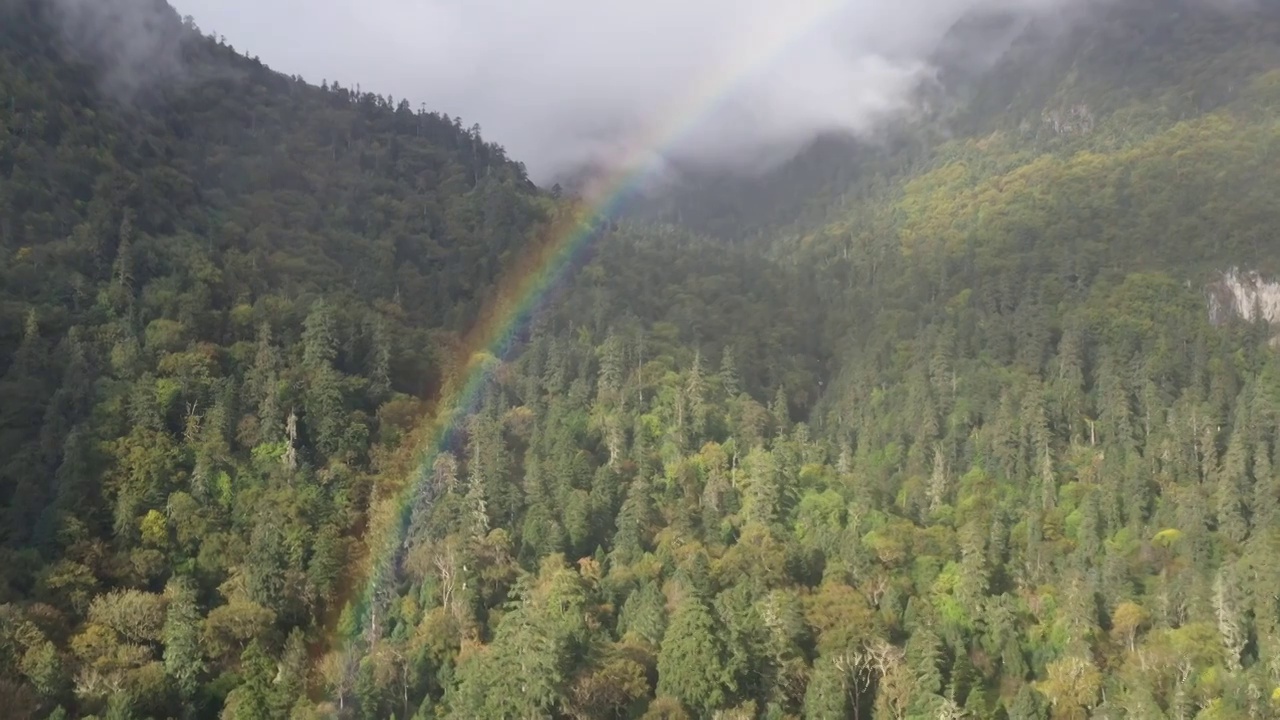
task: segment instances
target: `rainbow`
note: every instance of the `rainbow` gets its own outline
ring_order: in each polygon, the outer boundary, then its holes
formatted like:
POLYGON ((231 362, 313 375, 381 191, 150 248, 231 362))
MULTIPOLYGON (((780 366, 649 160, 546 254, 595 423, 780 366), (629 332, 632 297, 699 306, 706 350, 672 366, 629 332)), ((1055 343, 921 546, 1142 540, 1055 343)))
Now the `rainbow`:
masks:
POLYGON ((359 596, 350 600, 354 617, 342 624, 334 637, 337 653, 352 652, 371 622, 378 622, 370 613, 379 578, 376 569, 389 567, 402 546, 415 500, 422 493, 436 459, 477 404, 493 368, 492 358, 504 358, 529 318, 566 274, 576 256, 600 231, 602 220, 613 216, 661 158, 661 154, 682 139, 738 85, 847 4, 850 0, 791 0, 787 16, 772 24, 767 37, 753 37, 751 48, 740 48, 706 71, 676 103, 659 116, 667 119, 631 143, 615 170, 592 188, 587 201, 561 212, 517 265, 507 271, 459 348, 451 379, 446 381, 427 423, 414 435, 424 449, 418 453, 417 468, 403 488, 382 500, 377 511, 372 505, 364 545, 367 568, 353 570, 354 578, 365 577, 359 596))

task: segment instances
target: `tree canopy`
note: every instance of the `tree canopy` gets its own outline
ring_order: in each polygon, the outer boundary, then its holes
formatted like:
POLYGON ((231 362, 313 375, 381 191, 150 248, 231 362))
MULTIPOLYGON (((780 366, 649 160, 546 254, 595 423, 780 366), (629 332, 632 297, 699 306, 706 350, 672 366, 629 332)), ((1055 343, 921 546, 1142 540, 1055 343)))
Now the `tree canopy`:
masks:
POLYGON ((181 73, 122 97, 53 28, 48 2, 0 1, 0 705, 8 718, 188 718, 1264 718, 1280 716, 1280 368, 1274 320, 1263 313, 1210 312, 1225 270, 1276 274, 1280 17, 1269 7, 1213 12, 1189 1, 1153 21, 1148 0, 1116 2, 1106 20, 1046 47, 1032 34, 984 76, 860 164, 810 151, 771 175, 685 192, 601 227, 567 277, 526 319, 506 354, 466 362, 465 336, 522 257, 576 201, 540 189, 474 126, 366 92, 281 76, 167 12, 181 73), (481 364, 474 401, 425 466, 420 452, 447 383, 481 364))

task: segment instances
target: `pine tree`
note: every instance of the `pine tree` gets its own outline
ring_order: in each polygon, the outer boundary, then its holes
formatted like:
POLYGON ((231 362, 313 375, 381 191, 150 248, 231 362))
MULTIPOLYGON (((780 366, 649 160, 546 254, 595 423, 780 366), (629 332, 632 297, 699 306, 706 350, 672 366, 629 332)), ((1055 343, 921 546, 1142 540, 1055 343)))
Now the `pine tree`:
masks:
POLYGON ((682 395, 686 403, 689 417, 689 425, 688 435, 695 443, 703 438, 706 426, 707 418, 706 392, 700 352, 695 352, 694 360, 687 374, 682 395))
POLYGON ((228 703, 233 709, 231 716, 232 720, 260 720, 271 717, 272 685, 276 670, 271 659, 262 648, 258 641, 254 640, 248 646, 240 658, 243 681, 240 686, 235 689, 233 698, 229 698, 228 703))
POLYGON ((718 377, 719 383, 725 399, 735 399, 741 391, 740 383, 732 348, 727 346, 723 350, 718 377))
POLYGON ((649 497, 650 485, 646 480, 639 478, 631 483, 627 490, 626 497, 620 510, 616 522, 617 530, 613 540, 613 549, 612 556, 615 562, 624 563, 635 562, 644 550, 652 519, 652 505, 649 497))
POLYGON ((380 314, 372 317, 369 321, 369 338, 370 344, 365 361, 365 373, 371 383, 371 391, 378 397, 386 396, 391 390, 392 342, 387 320, 380 314))
POLYGON ((722 632, 713 615, 700 598, 691 595, 676 609, 658 655, 658 695, 676 698, 686 706, 704 715, 708 715, 727 704, 732 690, 729 679, 729 673, 725 665, 726 649, 721 638, 722 632))
POLYGON ((163 656, 165 672, 174 682, 185 703, 194 696, 205 668, 200 644, 201 618, 197 605, 196 592, 193 584, 188 578, 176 577, 169 581, 164 591, 168 603, 164 626, 164 651, 163 656))

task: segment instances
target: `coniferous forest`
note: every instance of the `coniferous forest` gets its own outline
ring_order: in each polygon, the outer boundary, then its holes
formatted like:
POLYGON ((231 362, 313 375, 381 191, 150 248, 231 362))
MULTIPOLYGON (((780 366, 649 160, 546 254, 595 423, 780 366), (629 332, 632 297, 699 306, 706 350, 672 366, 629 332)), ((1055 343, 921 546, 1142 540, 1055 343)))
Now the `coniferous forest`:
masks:
POLYGON ((1120 0, 1061 38, 1027 32, 1000 61, 876 143, 829 141, 752 180, 703 177, 605 224, 503 358, 493 356, 476 404, 429 468, 418 465, 423 435, 488 299, 576 200, 540 187, 476 126, 386 96, 279 74, 162 6, 160 38, 138 63, 170 71, 127 87, 103 71, 106 47, 69 44, 44 0, 0 0, 0 717, 119 720, 514 719, 1280 719, 1280 284, 1280 9, 1268 2, 1221 7, 1198 0, 1120 0), (368 538, 408 483, 419 483, 399 548, 383 559, 368 538))

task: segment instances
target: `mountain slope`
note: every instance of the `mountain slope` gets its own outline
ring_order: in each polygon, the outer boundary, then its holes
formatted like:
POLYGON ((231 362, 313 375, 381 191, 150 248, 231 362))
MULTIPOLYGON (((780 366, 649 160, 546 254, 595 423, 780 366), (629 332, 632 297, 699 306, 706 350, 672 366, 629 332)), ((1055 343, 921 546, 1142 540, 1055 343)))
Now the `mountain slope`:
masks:
MULTIPOLYGON (((1280 472, 1280 362, 1266 313, 1224 312, 1280 299, 1275 257, 1280 26, 1271 4, 1220 12, 1189 1, 1119 0, 1064 33, 1028 26, 989 67, 944 76, 929 116, 879 146, 828 139, 776 172, 747 180, 704 177, 635 214, 605 228, 481 385, 475 407, 428 467, 415 467, 417 433, 463 333, 525 245, 563 208, 528 185, 521 167, 454 121, 373 97, 284 78, 189 29, 162 5, 163 32, 147 52, 178 53, 181 72, 125 85, 110 43, 71 50, 44 2, 0 3, 0 264, 0 704, 14 717, 441 718, 890 718, 1273 718, 1280 679, 1280 472), (366 568, 363 531, 387 518, 404 532, 388 562, 366 568), (403 517, 394 493, 412 480, 421 486, 403 517), (369 604, 350 601, 369 582, 369 604)), ((956 32, 1006 38, 1002 24, 979 17, 956 32)))
POLYGON ((230 686, 206 683, 236 669, 245 644, 256 636, 274 652, 290 628, 315 626, 328 615, 355 545, 370 485, 439 383, 456 334, 465 331, 504 265, 534 235, 552 207, 501 150, 450 118, 411 111, 407 104, 284 77, 193 31, 165 3, 121 2, 103 11, 143 15, 162 42, 134 47, 142 56, 122 58, 105 27, 92 28, 101 44, 72 45, 58 3, 10 0, 0 4, 0 384, 0 604, 0 649, 6 717, 44 716, 58 704, 75 716, 125 711, 162 717, 188 705, 214 716, 230 686), (172 657, 174 636, 161 633, 166 607, 201 621, 219 607, 227 627, 166 625, 200 647, 172 657), (164 76, 138 77, 139 67, 167 66, 164 76), (270 558, 246 573, 243 557, 270 558))
POLYGON ((918 88, 913 119, 864 138, 824 137, 775 170, 750 177, 691 167, 668 191, 656 191, 632 209, 637 215, 681 222, 695 229, 728 239, 767 237, 793 229, 810 230, 858 211, 863 196, 904 182, 919 171, 948 158, 948 140, 978 140, 997 132, 1010 154, 1005 162, 1024 162, 1023 154, 1070 154, 1083 149, 1108 149, 1149 138, 1152 134, 1233 104, 1254 103, 1256 112, 1267 112, 1271 100, 1259 97, 1260 77, 1280 65, 1280 13, 1273 4, 1206 0, 1127 0, 1103 3, 1030 21, 1000 14, 969 17, 956 26, 934 59, 939 69, 937 80, 918 88))

